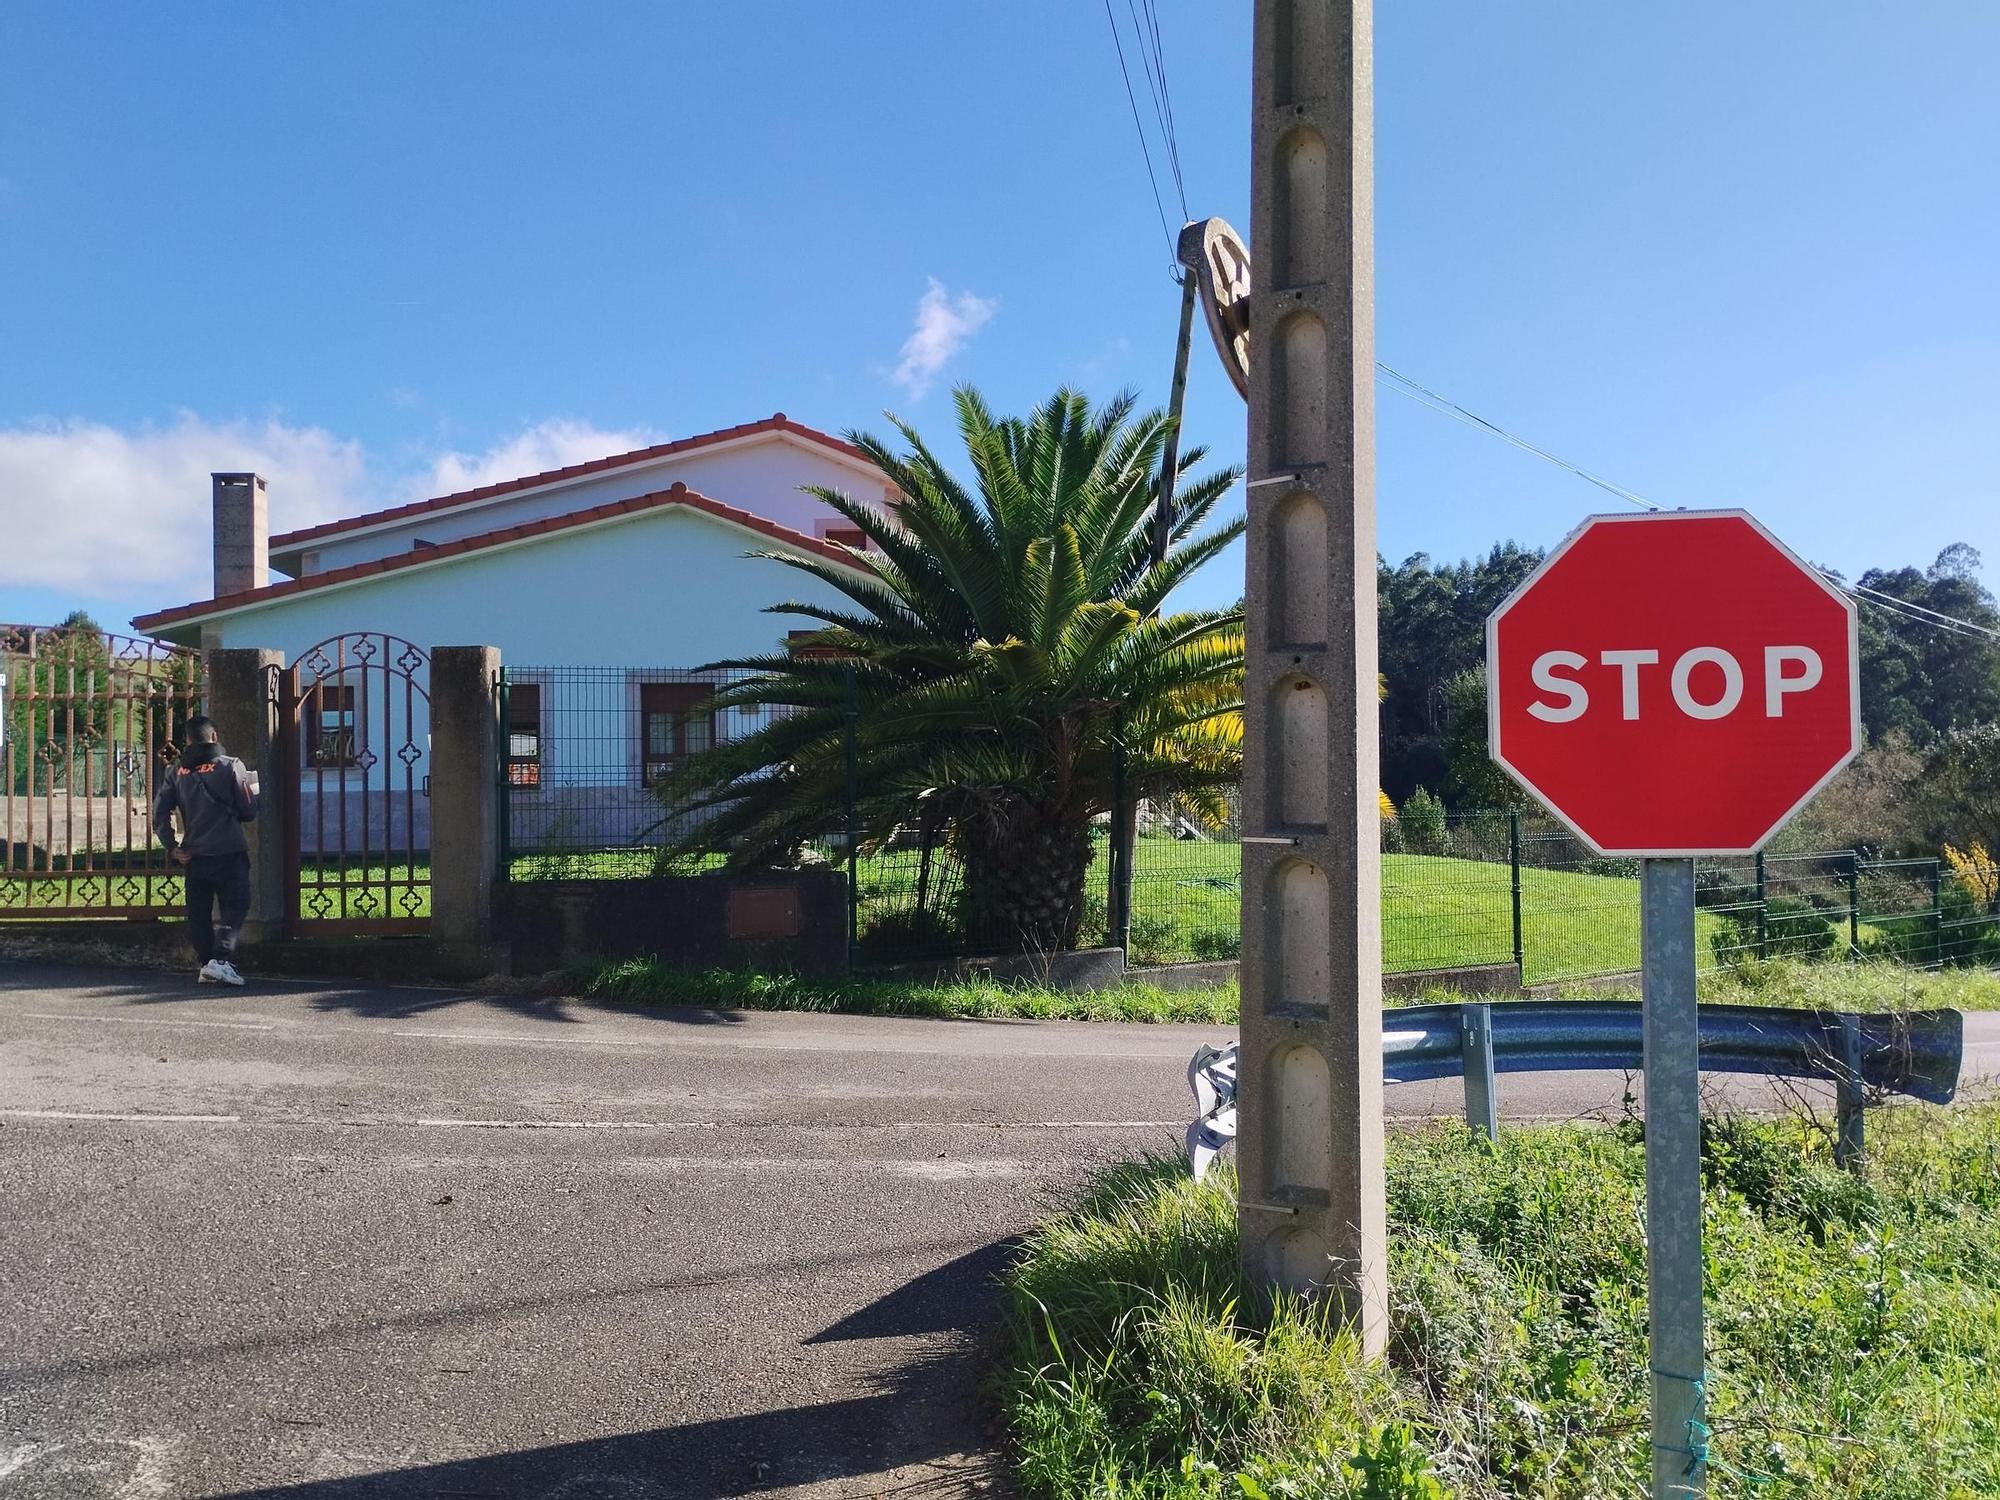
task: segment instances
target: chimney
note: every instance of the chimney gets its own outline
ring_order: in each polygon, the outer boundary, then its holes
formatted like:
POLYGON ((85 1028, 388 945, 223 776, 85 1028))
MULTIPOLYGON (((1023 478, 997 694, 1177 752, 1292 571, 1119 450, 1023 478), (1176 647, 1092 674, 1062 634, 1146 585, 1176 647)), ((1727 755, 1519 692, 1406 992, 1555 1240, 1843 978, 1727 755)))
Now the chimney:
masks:
POLYGON ((264 586, 268 576, 268 508, 265 479, 255 473, 216 473, 212 475, 214 592, 217 598, 264 586))

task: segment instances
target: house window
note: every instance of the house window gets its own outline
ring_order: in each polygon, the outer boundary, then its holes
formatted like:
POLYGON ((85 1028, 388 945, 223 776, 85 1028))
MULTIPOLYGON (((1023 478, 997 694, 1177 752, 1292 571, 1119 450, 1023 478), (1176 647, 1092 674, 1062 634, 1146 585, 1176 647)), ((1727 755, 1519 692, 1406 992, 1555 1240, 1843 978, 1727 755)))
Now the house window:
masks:
POLYGON ((309 713, 304 727, 306 766, 316 768, 346 768, 355 765, 357 757, 356 713, 356 689, 353 685, 323 684, 310 691, 307 698, 309 713))
POLYGON ((675 771, 683 758, 709 748, 713 742, 713 711, 709 702, 715 690, 708 683, 643 683, 640 688, 641 759, 644 781, 649 784, 675 771))
POLYGON ((508 685, 508 707, 506 777, 508 784, 515 788, 538 788, 542 780, 541 690, 540 684, 515 682, 508 685))
POLYGON ((840 659, 849 654, 839 647, 825 642, 826 631, 822 629, 789 630, 786 639, 787 650, 796 659, 840 659))
POLYGON ((825 539, 861 551, 868 550, 869 543, 865 533, 858 527, 847 525, 828 526, 824 534, 825 539))

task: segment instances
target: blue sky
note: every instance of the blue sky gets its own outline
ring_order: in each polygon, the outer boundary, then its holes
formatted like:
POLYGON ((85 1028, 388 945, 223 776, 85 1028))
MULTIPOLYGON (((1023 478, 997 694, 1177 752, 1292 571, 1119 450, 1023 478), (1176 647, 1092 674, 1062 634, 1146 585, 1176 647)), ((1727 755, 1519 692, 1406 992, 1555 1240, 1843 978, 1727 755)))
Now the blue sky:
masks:
MULTIPOLYGON (((333 6, 72 5, 12 11, 0 43, 0 617, 46 618, 82 602, 108 622, 205 593, 207 470, 252 466, 272 471, 275 527, 783 411, 826 428, 878 427, 885 406, 949 441, 948 385, 967 378, 1013 409, 1065 382, 1164 401, 1176 298, 1103 8, 1093 0, 775 5, 348 4, 333 6), (935 340, 929 384, 904 353, 931 286, 935 340)), ((1804 553, 1841 569, 1929 560, 1947 542, 1972 541, 2000 584, 2000 107, 1990 83, 2000 8, 1953 3, 1821 7, 1391 0, 1377 18, 1378 353, 1392 365, 1545 446, 1667 505, 1746 504, 1804 553)), ((1547 545, 1605 497, 1529 457, 1383 390, 1380 399, 1380 537, 1387 555, 1465 556, 1504 538, 1547 545)), ((1190 210, 1247 225, 1248 5, 1159 1, 1190 210)), ((1242 403, 1200 343, 1187 407, 1191 437, 1234 461, 1242 447, 1242 403)), ((1234 598, 1241 566, 1232 558, 1187 591, 1195 603, 1234 598)))

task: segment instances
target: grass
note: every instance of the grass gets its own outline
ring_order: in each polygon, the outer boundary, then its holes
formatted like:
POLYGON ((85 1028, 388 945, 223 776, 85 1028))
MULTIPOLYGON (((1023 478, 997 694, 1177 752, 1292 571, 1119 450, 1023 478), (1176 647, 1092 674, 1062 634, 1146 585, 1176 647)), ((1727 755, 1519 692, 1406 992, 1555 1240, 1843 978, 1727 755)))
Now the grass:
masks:
MULTIPOLYGON (((979 980, 932 983, 911 979, 829 978, 738 970, 691 970, 645 957, 583 960, 557 977, 566 992, 614 1002, 687 1005, 697 1007, 977 1019, 1007 1018, 1236 1024, 1241 998, 1235 982, 1174 991, 1138 981, 1096 993, 1071 993, 1040 985, 979 980)), ((1918 971, 1883 962, 1810 964, 1775 960, 1766 965, 1745 965, 1702 980, 1703 1001, 1811 1008, 2000 1010, 2000 975, 1978 970, 1918 971)), ((1460 994, 1440 990, 1386 1002, 1392 1005, 1461 1000, 1460 994)))
MULTIPOLYGON (((1368 1364, 1322 1307, 1288 1300, 1261 1307, 1238 1286, 1234 1183, 1224 1167, 1197 1187, 1177 1158, 1113 1169, 1080 1206, 1036 1230, 1008 1277, 1013 1332, 1000 1390, 1021 1488, 1030 1498, 1412 1500, 1644 1496, 1648 1461, 1641 1134, 1629 1126, 1519 1128, 1491 1146, 1458 1125, 1392 1135, 1389 1150, 1391 1354, 1368 1364)), ((1826 1135, 1810 1122, 1711 1121, 1704 1144, 1712 1495, 1863 1500, 1971 1500, 2000 1493, 2000 1107, 1943 1112, 1914 1106, 1871 1112, 1869 1176, 1859 1181, 1834 1168, 1826 1135)))
POLYGON ((1239 1011, 1235 984, 1178 992, 1138 983, 1096 993, 1070 993, 1042 986, 970 980, 934 984, 905 980, 819 978, 738 970, 686 970, 648 958, 585 961, 562 975, 566 987, 586 997, 612 1001, 684 1005, 721 1009, 806 1011, 954 1019, 1015 1019, 1235 1023, 1239 1011))

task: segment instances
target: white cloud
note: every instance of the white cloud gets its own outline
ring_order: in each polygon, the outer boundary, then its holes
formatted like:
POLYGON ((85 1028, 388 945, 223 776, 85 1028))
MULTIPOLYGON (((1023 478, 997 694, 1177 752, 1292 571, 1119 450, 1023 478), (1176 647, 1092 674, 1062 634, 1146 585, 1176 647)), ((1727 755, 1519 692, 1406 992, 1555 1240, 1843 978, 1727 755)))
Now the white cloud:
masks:
POLYGON ((922 397, 943 367, 998 310, 999 302, 962 291, 953 297, 939 280, 930 277, 927 289, 917 305, 914 329, 902 347, 902 358, 892 377, 908 391, 913 399, 922 397))
POLYGON ((631 450, 657 440, 644 432, 607 430, 569 419, 540 423, 482 453, 451 451, 412 459, 387 472, 357 442, 320 429, 276 422, 210 421, 189 412, 169 425, 128 430, 86 421, 38 423, 0 431, 0 588, 30 587, 68 592, 90 601, 142 601, 149 609, 200 599, 211 593, 210 472, 255 470, 269 482, 271 530, 274 534, 373 509, 631 450))
POLYGON ((530 427, 515 437, 476 455, 453 451, 438 455, 422 476, 410 476, 403 488, 416 491, 409 499, 447 494, 631 451, 662 441, 659 435, 641 430, 610 431, 576 420, 551 420, 530 427))

